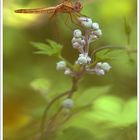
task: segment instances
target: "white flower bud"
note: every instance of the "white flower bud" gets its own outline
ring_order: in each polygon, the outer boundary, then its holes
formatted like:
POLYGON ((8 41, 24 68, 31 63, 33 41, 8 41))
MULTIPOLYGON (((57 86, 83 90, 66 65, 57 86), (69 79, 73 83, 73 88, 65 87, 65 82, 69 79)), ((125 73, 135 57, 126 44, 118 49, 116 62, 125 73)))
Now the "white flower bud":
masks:
POLYGON ((65 75, 70 75, 71 73, 71 71, 68 67, 64 72, 65 75))
POLYGON ((83 46, 86 44, 86 41, 83 39, 82 38, 81 43, 83 46))
POLYGON ((99 37, 96 35, 92 34, 91 36, 90 34, 90 39, 91 41, 97 39, 99 37))
POLYGON ((95 71, 97 75, 104 75, 105 73, 103 69, 96 69, 95 71))
POLYGON ((90 57, 84 54, 80 54, 77 61, 75 62, 78 64, 84 65, 90 63, 91 59, 90 57))
POLYGON ((103 62, 105 63, 102 63, 101 67, 104 71, 108 71, 112 68, 111 67, 107 62, 103 62))
POLYGON ((102 34, 102 32, 99 28, 97 31, 96 29, 93 33, 96 35, 100 37, 102 34))
POLYGON ((57 61, 56 68, 58 70, 64 70, 66 67, 66 62, 64 61, 59 61, 58 63, 57 61))
POLYGON ((82 17, 78 18, 78 19, 81 25, 87 28, 91 28, 92 26, 92 19, 85 17, 82 17))
POLYGON ((77 61, 78 64, 83 64, 83 65, 87 64, 87 58, 85 57, 79 57, 77 61))
POLYGON ((64 108, 71 109, 72 108, 74 104, 73 100, 68 98, 69 99, 66 99, 64 100, 62 105, 63 105, 64 108))
POLYGON ((86 52, 85 54, 81 53, 80 55, 79 53, 79 57, 87 57, 88 54, 86 52))
POLYGON ((73 48, 77 49, 81 47, 81 45, 77 42, 76 42, 72 44, 73 48))
POLYGON ((82 33, 81 30, 77 29, 75 31, 74 29, 73 35, 75 38, 79 38, 82 37, 82 33))
POLYGON ((103 62, 99 62, 95 65, 98 67, 101 67, 102 63, 103 62))
POLYGON ((73 37, 72 39, 72 43, 79 42, 77 43, 81 43, 82 39, 83 38, 77 38, 73 37))
POLYGON ((99 24, 97 23, 92 23, 92 27, 94 30, 98 30, 99 28, 99 24))

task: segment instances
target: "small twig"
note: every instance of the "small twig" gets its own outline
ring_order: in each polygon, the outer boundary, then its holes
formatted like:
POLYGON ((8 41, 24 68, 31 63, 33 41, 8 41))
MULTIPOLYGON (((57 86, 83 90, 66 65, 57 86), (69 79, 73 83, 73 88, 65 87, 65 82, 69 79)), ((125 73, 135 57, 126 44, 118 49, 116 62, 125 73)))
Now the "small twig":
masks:
POLYGON ((72 79, 72 86, 70 91, 68 95, 68 98, 71 98, 73 94, 77 89, 77 84, 79 79, 78 79, 74 77, 72 79))
POLYGON ((89 40, 88 42, 89 38, 89 30, 86 30, 85 35, 85 42, 86 40, 85 48, 85 53, 87 53, 88 55, 89 49, 89 40))

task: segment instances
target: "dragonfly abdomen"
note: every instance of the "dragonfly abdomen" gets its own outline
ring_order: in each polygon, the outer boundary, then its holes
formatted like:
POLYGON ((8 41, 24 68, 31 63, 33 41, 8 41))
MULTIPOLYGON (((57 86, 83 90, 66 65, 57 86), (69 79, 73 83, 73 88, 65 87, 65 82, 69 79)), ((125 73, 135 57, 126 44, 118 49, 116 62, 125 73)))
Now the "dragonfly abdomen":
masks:
POLYGON ((14 11, 17 13, 21 13, 34 14, 44 14, 49 13, 47 14, 52 13, 54 13, 55 9, 54 7, 50 7, 48 8, 43 8, 29 9, 19 9, 14 11))

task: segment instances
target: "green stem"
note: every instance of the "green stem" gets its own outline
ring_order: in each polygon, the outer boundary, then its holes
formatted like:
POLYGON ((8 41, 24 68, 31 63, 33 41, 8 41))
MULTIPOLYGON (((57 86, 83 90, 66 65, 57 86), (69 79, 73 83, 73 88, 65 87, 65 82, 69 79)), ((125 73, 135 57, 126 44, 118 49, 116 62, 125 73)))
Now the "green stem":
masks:
POLYGON ((55 104, 55 100, 56 101, 62 97, 67 95, 67 91, 57 96, 52 100, 51 101, 47 106, 44 112, 44 113, 41 124, 41 136, 43 140, 43 135, 45 127, 45 126, 46 122, 45 124, 47 115, 49 109, 50 109, 53 104, 54 102, 55 104))
POLYGON ((44 113, 41 124, 41 137, 43 140, 43 136, 45 127, 46 122, 45 124, 46 120, 47 114, 52 105, 59 99, 62 97, 66 96, 67 95, 68 95, 68 99, 69 97, 70 99, 73 94, 77 89, 77 84, 79 79, 76 79, 74 76, 72 80, 72 82, 73 80, 71 89, 57 96, 52 100, 51 101, 47 106, 44 112, 44 113))

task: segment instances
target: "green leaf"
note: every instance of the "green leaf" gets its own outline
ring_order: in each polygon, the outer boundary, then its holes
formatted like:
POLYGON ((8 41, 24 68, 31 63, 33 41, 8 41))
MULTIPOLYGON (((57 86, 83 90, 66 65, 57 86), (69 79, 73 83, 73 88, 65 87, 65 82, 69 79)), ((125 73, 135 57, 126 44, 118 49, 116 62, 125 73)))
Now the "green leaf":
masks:
POLYGON ((30 84, 30 85, 33 89, 42 93, 47 93, 50 87, 50 83, 49 80, 48 80, 44 78, 40 78, 33 80, 30 84))
POLYGON ((96 98, 100 96, 109 92, 110 88, 110 86, 96 86, 98 87, 93 87, 91 88, 86 90, 86 91, 77 97, 79 98, 75 101, 77 105, 78 106, 85 106, 92 103, 96 98))
MULTIPOLYGON (((104 49, 106 50, 102 50, 96 53, 96 59, 99 61, 107 61, 117 59, 119 58, 115 56, 118 56, 123 53, 125 53, 121 50, 109 49, 104 49)), ((112 46, 112 48, 113 48, 113 47, 112 46)))
POLYGON ((64 129, 62 133, 59 137, 56 138, 59 140, 93 140, 96 138, 94 136, 89 130, 85 129, 72 126, 71 127, 64 129))
POLYGON ((57 43, 56 42, 51 40, 47 40, 47 44, 38 42, 31 42, 31 43, 34 47, 38 49, 39 50, 35 53, 38 54, 44 54, 50 56, 60 56, 62 48, 62 45, 57 43))
POLYGON ((137 103, 136 98, 132 98, 131 100, 127 101, 125 101, 118 97, 112 96, 105 96, 96 100, 94 103, 93 111, 92 111, 87 114, 86 115, 88 119, 97 123, 105 123, 109 126, 107 127, 125 127, 130 125, 136 123, 137 119, 137 103))

